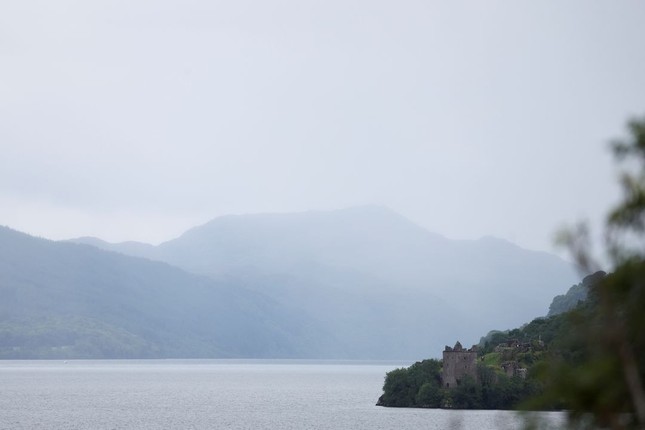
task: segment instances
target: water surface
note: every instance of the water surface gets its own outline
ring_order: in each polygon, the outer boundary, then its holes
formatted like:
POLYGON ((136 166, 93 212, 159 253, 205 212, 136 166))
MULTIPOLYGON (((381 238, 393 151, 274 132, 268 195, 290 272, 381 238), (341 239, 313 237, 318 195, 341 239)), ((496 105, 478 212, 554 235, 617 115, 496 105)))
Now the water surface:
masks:
MULTIPOLYGON (((0 361, 0 429, 322 429, 425 429, 474 428, 478 430, 522 428, 522 418, 518 413, 505 411, 463 411, 383 408, 375 406, 386 372, 412 363, 223 360, 120 360, 116 361, 0 361)), ((550 428, 559 428, 564 417, 559 413, 542 413, 550 428)))

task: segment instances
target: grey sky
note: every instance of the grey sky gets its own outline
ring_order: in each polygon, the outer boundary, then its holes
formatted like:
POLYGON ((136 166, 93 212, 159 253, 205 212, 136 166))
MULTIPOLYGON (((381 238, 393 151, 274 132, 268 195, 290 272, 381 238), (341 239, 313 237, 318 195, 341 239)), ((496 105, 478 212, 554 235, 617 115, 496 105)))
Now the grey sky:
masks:
POLYGON ((92 235, 111 241, 133 239, 156 243, 174 237, 187 228, 223 214, 331 209, 370 203, 386 205, 431 230, 456 239, 495 235, 534 249, 552 250, 553 232, 563 223, 585 218, 597 221, 616 197, 615 171, 606 145, 611 138, 622 136, 627 117, 645 114, 645 2, 639 1, 290 1, 1 1, 0 11, 0 224, 53 239, 92 235))

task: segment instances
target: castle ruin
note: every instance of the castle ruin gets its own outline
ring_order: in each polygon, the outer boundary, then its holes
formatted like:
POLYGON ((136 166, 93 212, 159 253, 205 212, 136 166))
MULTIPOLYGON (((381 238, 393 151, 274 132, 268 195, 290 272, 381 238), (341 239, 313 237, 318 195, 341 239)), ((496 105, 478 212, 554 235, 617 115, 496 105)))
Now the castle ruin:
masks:
POLYGON ((459 382, 467 375, 471 376, 475 380, 477 380, 477 354, 478 356, 477 346, 467 349, 463 348, 458 340, 453 348, 446 346, 443 352, 442 386, 446 388, 453 388, 457 386, 459 382))

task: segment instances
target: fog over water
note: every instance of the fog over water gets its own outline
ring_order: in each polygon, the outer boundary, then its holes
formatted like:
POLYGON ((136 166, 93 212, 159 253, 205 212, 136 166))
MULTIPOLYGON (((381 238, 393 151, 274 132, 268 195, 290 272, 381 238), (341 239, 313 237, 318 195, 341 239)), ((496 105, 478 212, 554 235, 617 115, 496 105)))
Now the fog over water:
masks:
POLYGON ((11 0, 0 3, 0 224, 53 239, 93 235, 110 241, 137 240, 156 243, 176 237, 188 228, 228 213, 286 212, 377 204, 388 206, 426 228, 452 238, 502 237, 530 249, 551 250, 552 233, 560 224, 584 217, 597 223, 617 191, 606 142, 622 134, 627 117, 645 112, 645 50, 644 3, 639 1, 592 3, 581 1, 562 2, 290 1, 61 1, 11 0))

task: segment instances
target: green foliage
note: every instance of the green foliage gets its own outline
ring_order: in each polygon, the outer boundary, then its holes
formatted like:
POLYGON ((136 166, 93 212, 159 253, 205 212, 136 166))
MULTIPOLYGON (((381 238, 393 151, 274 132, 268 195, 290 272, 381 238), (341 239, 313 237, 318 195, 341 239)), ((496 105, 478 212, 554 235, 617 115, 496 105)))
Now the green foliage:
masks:
MULTIPOLYGON (((628 159, 632 161, 622 175, 623 201, 609 213, 605 237, 608 254, 614 265, 613 272, 592 286, 589 291, 589 299, 584 306, 569 313, 567 321, 571 329, 553 343, 559 344, 539 368, 545 388, 542 395, 534 401, 542 407, 562 407, 569 411, 570 425, 579 428, 605 428, 620 429, 645 427, 645 314, 645 252, 643 237, 645 230, 645 118, 629 121, 630 140, 614 143, 615 156, 620 160, 628 159)), ((561 235, 581 266, 588 268, 594 266, 587 247, 588 239, 585 225, 561 235)))
POLYGON ((444 395, 443 390, 440 385, 434 382, 427 382, 422 385, 417 394, 415 404, 425 408, 437 408, 441 406, 443 401, 444 395))
MULTIPOLYGON (((593 313, 597 306, 597 287, 606 275, 602 273, 587 278, 582 282, 589 291, 589 299, 571 311, 544 318, 538 318, 519 328, 506 331, 493 331, 481 340, 480 357, 477 368, 477 380, 466 377, 453 389, 441 388, 441 361, 427 360, 416 363, 407 369, 397 369, 387 374, 384 386, 384 394, 378 402, 383 406, 479 409, 559 409, 565 406, 562 401, 553 401, 545 390, 544 376, 554 363, 568 363, 571 367, 583 363, 588 353, 577 334, 581 325, 592 331, 597 329, 596 324, 591 324, 593 313), (503 362, 512 362, 518 367, 528 369, 526 379, 518 376, 509 377, 502 368, 503 362)), ((555 378, 558 384, 569 385, 569 381, 558 374, 555 378)))
POLYGON ((486 366, 499 366, 501 363, 500 353, 494 352, 492 352, 482 356, 482 363, 486 366))
POLYGON ((453 408, 460 409, 480 409, 487 405, 483 405, 482 392, 482 387, 477 381, 468 375, 466 375, 463 380, 459 381, 458 387, 451 391, 451 403, 453 408))
POLYGON ((549 308, 548 317, 566 312, 575 308, 585 301, 590 287, 604 277, 606 273, 602 271, 599 271, 584 278, 582 282, 571 287, 565 295, 556 296, 553 300, 549 308))
POLYGON ((481 338, 479 345, 479 350, 482 355, 488 354, 492 352, 496 346, 508 340, 508 331, 502 331, 494 330, 489 332, 486 336, 481 338))
POLYGON ((385 383, 383 388, 384 394, 381 401, 388 406, 399 407, 407 407, 415 405, 416 389, 412 384, 406 369, 400 368, 387 373, 385 383))
POLYGON ((36 238, 0 226, 0 358, 42 359, 49 358, 128 358, 275 357, 312 355, 320 356, 319 342, 327 336, 306 316, 285 307, 263 295, 191 274, 165 264, 103 251, 84 245, 56 242, 36 238))
POLYGON ((479 362, 477 379, 467 376, 458 382, 457 386, 450 389, 441 387, 441 361, 431 359, 418 362, 407 368, 399 368, 387 373, 383 389, 384 393, 379 399, 378 405, 394 407, 446 408, 467 409, 514 409, 523 401, 535 393, 538 387, 536 382, 531 379, 523 379, 518 377, 510 378, 497 370, 500 366, 488 366, 479 362))
POLYGON ((49 358, 47 359, 90 358, 151 358, 160 352, 155 345, 136 335, 119 328, 89 318, 75 317, 50 317, 42 319, 8 321, 0 323, 0 359, 49 358))
POLYGON ((567 331, 557 338, 548 359, 541 363, 539 374, 547 389, 533 400, 533 405, 543 408, 562 408, 569 410, 571 423, 576 426, 594 428, 598 426, 612 428, 640 428, 633 397, 629 384, 633 376, 642 387, 645 365, 645 305, 645 289, 642 284, 645 279, 645 263, 635 261, 621 264, 617 270, 595 285, 590 293, 593 300, 567 315, 567 331), (635 374, 630 375, 630 366, 635 374))
POLYGON ((383 389, 384 393, 379 400, 379 404, 384 406, 401 407, 435 407, 438 403, 435 398, 436 394, 441 386, 441 362, 433 359, 429 359, 414 363, 410 368, 400 368, 387 373, 383 389))
MULTIPOLYGON (((441 407, 449 407, 502 409, 521 403, 530 409, 567 409, 571 428, 645 429, 645 255, 645 118, 629 122, 631 141, 614 143, 615 152, 618 158, 635 158, 636 171, 624 171, 622 179, 624 199, 609 215, 607 225, 607 249, 615 267, 612 274, 597 272, 583 280, 581 286, 586 288, 587 300, 582 303, 580 287, 555 299, 551 307, 550 317, 537 319, 521 328, 503 332, 493 331, 481 340, 482 360, 478 369, 478 382, 466 377, 455 389, 438 391, 428 387, 417 398, 425 400, 442 393, 441 407), (509 377, 494 370, 500 361, 511 358, 529 368, 528 378, 509 377), (519 341, 522 346, 515 351, 506 342, 512 339, 519 341), (499 344, 506 347, 496 349, 499 344)), ((562 237, 581 266, 589 270, 593 265, 588 251, 587 228, 583 225, 575 231, 566 232, 562 237)), ((407 377, 404 369, 399 369, 400 378, 407 377)))

